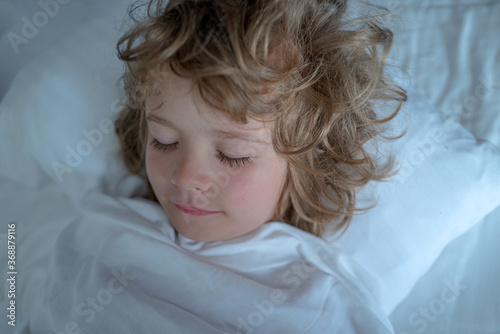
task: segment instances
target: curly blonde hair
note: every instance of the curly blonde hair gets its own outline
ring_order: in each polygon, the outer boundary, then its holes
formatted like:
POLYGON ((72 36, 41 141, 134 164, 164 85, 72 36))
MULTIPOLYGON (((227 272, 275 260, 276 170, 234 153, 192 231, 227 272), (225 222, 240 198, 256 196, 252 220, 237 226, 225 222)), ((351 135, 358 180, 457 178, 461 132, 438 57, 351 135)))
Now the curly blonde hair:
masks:
MULTIPOLYGON (((406 98, 406 92, 385 75, 386 57, 392 43, 392 33, 379 25, 379 16, 368 16, 354 20, 346 20, 347 1, 335 0, 154 0, 144 4, 136 4, 129 8, 129 14, 136 24, 118 41, 119 58, 128 65, 123 77, 127 102, 115 123, 124 161, 130 172, 148 179, 145 170, 146 127, 145 120, 145 98, 157 91, 159 74, 167 68, 178 76, 194 80, 204 101, 229 115, 232 119, 245 123, 248 118, 273 120, 273 148, 289 162, 287 180, 283 188, 274 220, 279 220, 319 236, 325 231, 326 226, 333 226, 332 231, 345 231, 353 215, 362 209, 356 208, 356 191, 371 180, 382 180, 392 172, 392 163, 380 165, 364 146, 367 141, 383 133, 382 125, 395 117, 406 98), (391 102, 392 108, 388 116, 379 116, 374 109, 377 102, 391 102), (143 19, 136 19, 136 13, 142 9, 143 19)), ((148 181, 151 199, 155 199, 148 181)))

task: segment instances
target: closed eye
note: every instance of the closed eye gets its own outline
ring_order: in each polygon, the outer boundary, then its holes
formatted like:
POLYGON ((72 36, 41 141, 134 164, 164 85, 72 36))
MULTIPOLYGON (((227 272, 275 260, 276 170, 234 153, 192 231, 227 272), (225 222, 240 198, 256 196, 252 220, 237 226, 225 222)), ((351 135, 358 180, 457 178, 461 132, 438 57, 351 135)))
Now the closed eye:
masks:
POLYGON ((231 167, 240 167, 248 163, 252 163, 251 158, 247 157, 237 158, 232 158, 228 157, 221 152, 218 152, 218 156, 220 161, 225 164, 229 165, 231 167))
POLYGON ((169 150, 175 149, 178 143, 169 144, 165 144, 161 143, 157 140, 153 138, 153 140, 151 143, 152 147, 156 150, 162 152, 169 150))
MULTIPOLYGON (((229 167, 237 168, 252 162, 251 158, 249 157, 233 158, 229 157, 222 153, 223 152, 218 151, 217 155, 220 161, 225 164, 231 166, 229 167)), ((177 147, 178 143, 166 144, 161 143, 157 140, 153 138, 151 144, 154 149, 160 152, 170 151, 177 147)))

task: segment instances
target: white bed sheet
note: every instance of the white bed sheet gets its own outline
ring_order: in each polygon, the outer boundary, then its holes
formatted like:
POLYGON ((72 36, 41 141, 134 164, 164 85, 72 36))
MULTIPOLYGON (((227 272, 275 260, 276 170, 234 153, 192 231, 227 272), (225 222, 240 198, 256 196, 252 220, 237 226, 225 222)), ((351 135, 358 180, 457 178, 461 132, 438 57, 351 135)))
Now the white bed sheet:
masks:
MULTIPOLYGON (((390 22, 396 37, 396 44, 390 55, 409 72, 413 87, 422 93, 445 114, 458 120, 478 138, 486 139, 500 146, 500 39, 498 35, 500 24, 500 1, 480 0, 412 0, 408 1, 377 1, 394 11, 401 18, 390 22)), ((500 252, 500 207, 471 230, 448 245, 428 273, 421 278, 410 294, 390 316, 398 334, 416 333, 500 333, 500 263, 497 256, 500 252), (456 295, 450 294, 450 284, 456 288, 456 295)))
MULTIPOLYGON (((379 3, 391 9, 402 18, 401 22, 395 20, 391 22, 396 38, 396 47, 390 55, 399 60, 410 74, 413 87, 422 92, 443 112, 457 118, 478 138, 485 138, 500 146, 500 39, 497 34, 500 23, 500 1, 483 0, 379 1, 379 3)), ((482 222, 465 234, 451 243, 426 275, 422 277, 411 293, 392 314, 391 318, 397 333, 500 333, 500 264, 496 257, 500 252, 500 208, 482 222), (450 285, 455 286, 456 294, 450 294, 450 285)), ((30 268, 30 275, 36 275, 36 266, 42 270, 47 265, 42 254, 50 249, 53 237, 62 227, 58 223, 73 212, 71 201, 62 194, 46 185, 38 189, 20 189, 19 185, 3 180, 0 196, 2 223, 14 219, 25 223, 23 228, 30 229, 30 225, 46 224, 44 243, 36 249, 20 248, 20 256, 30 268), (26 209, 23 203, 31 203, 32 208, 36 207, 40 193, 52 194, 52 201, 65 204, 66 210, 55 212, 46 206, 33 210, 26 209)), ((10 73, 2 78, 2 97, 10 79, 23 64, 33 58, 53 40, 65 33, 57 28, 66 23, 70 28, 75 22, 74 18, 83 19, 95 10, 106 10, 106 5, 101 5, 96 1, 88 1, 89 6, 78 3, 65 8, 67 15, 59 15, 40 31, 39 37, 29 42, 21 54, 14 54, 5 38, 7 32, 20 27, 22 15, 32 14, 38 9, 27 1, 2 1, 0 5, 10 11, 2 11, 2 17, 10 17, 10 24, 2 23, 0 31, 4 33, 0 42, 1 47, 2 73, 10 73)), ((10 333, 12 329, 1 322, 0 329, 2 333, 10 333)), ((35 293, 38 286, 33 280, 30 285, 31 293, 35 293)), ((5 240, 4 231, 0 231, 1 237, 5 240)))
POLYGON ((449 244, 431 268, 418 282, 410 294, 396 309, 392 314, 390 318, 397 334, 420 333, 426 333, 439 334, 443 333, 464 334, 491 334, 500 332, 500 266, 498 258, 500 251, 500 207, 493 211, 484 220, 466 233, 449 244))
POLYGON ((143 199, 117 198, 97 192, 88 194, 78 207, 84 215, 71 222, 59 237, 52 252, 43 291, 30 286, 23 301, 22 313, 29 316, 29 324, 34 333, 46 333, 52 330, 61 331, 70 323, 84 333, 105 333, 109 334, 138 333, 325 333, 336 327, 341 333, 393 333, 387 317, 373 297, 373 278, 349 257, 319 238, 281 222, 269 223, 245 236, 224 242, 197 242, 176 234, 159 204, 143 199), (93 308, 91 298, 97 306, 93 308))
POLYGON ((421 92, 439 109, 445 114, 458 120, 478 138, 487 139, 500 146, 500 41, 498 34, 500 23, 500 1, 494 0, 376 0, 381 4, 392 10, 399 17, 390 20, 389 25, 393 29, 395 36, 395 46, 390 54, 410 75, 413 88, 421 92))

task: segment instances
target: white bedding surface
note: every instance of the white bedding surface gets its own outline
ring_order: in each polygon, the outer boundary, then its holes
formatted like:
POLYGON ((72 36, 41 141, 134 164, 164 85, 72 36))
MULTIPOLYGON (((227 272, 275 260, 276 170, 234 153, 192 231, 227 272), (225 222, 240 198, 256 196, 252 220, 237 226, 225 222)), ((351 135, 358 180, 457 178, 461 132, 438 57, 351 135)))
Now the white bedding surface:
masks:
POLYGON ((410 74, 413 88, 421 92, 439 109, 445 114, 458 120, 478 138, 487 139, 500 146, 500 50, 500 40, 497 35, 500 24, 500 2, 493 0, 427 0, 395 1, 379 0, 375 1, 392 10, 398 17, 389 22, 395 34, 395 46, 390 55, 410 74))
MULTIPOLYGON (((485 138, 500 146, 500 39, 497 32, 500 25, 500 2, 483 0, 377 1, 392 10, 403 19, 391 22, 396 38, 396 47, 391 54, 410 72, 413 87, 422 92, 443 112, 458 119, 478 138, 485 138)), ((417 333, 500 333, 500 262, 495 258, 500 252, 500 208, 482 222, 449 245, 426 275, 421 278, 411 293, 391 315, 390 319, 398 334, 417 333)), ((42 273, 48 267, 47 255, 55 242, 54 238, 75 213, 72 202, 50 184, 42 185, 37 189, 20 189, 18 185, 7 180, 1 180, 0 207, 2 223, 17 221, 27 230, 34 230, 36 225, 44 223, 43 235, 26 235, 22 242, 32 246, 20 247, 19 252, 32 280, 27 293, 36 294, 44 277, 42 273), (40 205, 39 198, 48 198, 57 206, 40 205)), ((110 10, 112 2, 100 5, 98 1, 74 2, 61 9, 62 15, 55 16, 19 54, 14 54, 5 38, 6 32, 20 30, 22 15, 31 15, 40 9, 26 1, 8 1, 0 3, 1 8, 9 8, 10 26, 6 23, 0 26, 0 32, 4 33, 0 41, 0 56, 2 73, 10 73, 3 77, 1 89, 6 90, 9 80, 19 68, 65 33, 61 26, 74 27, 76 21, 88 18, 94 10, 110 10)), ((1 321, 0 332, 11 333, 13 329, 1 321)), ((0 240, 5 241, 5 231, 0 231, 0 240)), ((29 333, 28 327, 21 332, 29 333)))
POLYGON ((390 318, 398 334, 416 333, 491 334, 500 332, 500 266, 497 255, 500 254, 500 207, 493 211, 482 222, 448 245, 429 271, 419 280, 410 294, 396 309, 392 314, 390 318))
MULTIPOLYGON (((168 333, 315 333, 329 332, 334 328, 343 333, 392 333, 391 325, 372 294, 376 289, 371 278, 364 270, 334 247, 307 233, 282 223, 269 223, 249 235, 227 242, 198 243, 175 234, 159 204, 140 199, 122 199, 91 192, 76 211, 56 187, 46 187, 38 191, 17 190, 25 198, 22 205, 17 197, 1 200, 13 209, 36 204, 40 195, 49 196, 55 201, 50 209, 32 214, 13 214, 18 226, 32 231, 31 237, 24 234, 19 240, 19 258, 24 259, 18 266, 18 289, 23 291, 22 298, 17 299, 19 306, 16 333, 47 333, 51 331, 64 332, 65 328, 79 329, 86 333, 161 333, 168 329, 168 333)), ((15 188, 15 184, 2 182, 15 188)))
MULTIPOLYGON (((500 328, 499 318, 500 304, 500 287, 497 282, 500 274, 500 268, 496 256, 500 251, 498 240, 500 236, 500 209, 497 209, 482 222, 449 245, 426 275, 421 278, 411 293, 391 315, 390 320, 398 334, 413 333, 497 333, 500 328), (445 292, 443 300, 443 290, 451 285, 457 286, 456 293, 445 292), (423 307, 427 309, 427 313, 431 320, 425 320, 423 307)), ((4 220, 17 222, 18 234, 25 236, 19 239, 19 258, 23 259, 20 273, 19 288, 29 279, 29 285, 24 284, 23 298, 18 300, 27 314, 43 317, 44 304, 40 290, 44 291, 47 270, 50 266, 47 254, 52 253, 56 237, 64 227, 78 217, 70 200, 55 187, 47 186, 37 190, 27 189, 19 189, 18 185, 2 180, 3 191, 0 198, 0 207, 4 220), (36 206, 41 196, 48 197, 55 204, 51 206, 43 205, 44 209, 36 206), (19 231, 19 227, 34 232, 28 235, 19 231), (26 206, 30 206, 33 210, 25 210, 26 206)), ((32 323, 31 328, 21 325, 26 319, 21 312, 15 332, 3 322, 0 326, 2 333, 38 333, 32 323)))
MULTIPOLYGON (((397 59, 410 74, 413 87, 419 90, 445 114, 458 120, 478 138, 486 139, 500 146, 500 39, 497 34, 500 23, 500 2, 485 0, 426 0, 422 1, 378 1, 396 12, 402 19, 391 23, 396 37, 396 47, 390 54, 397 59)), ((486 217, 484 221, 450 244, 426 275, 421 278, 410 294, 390 316, 398 334, 414 333, 500 333, 500 264, 496 255, 500 253, 500 208, 486 217), (454 297, 445 293, 443 300, 442 293, 448 286, 445 281, 452 282, 467 287, 458 291, 454 300, 448 303, 444 299, 454 297)))

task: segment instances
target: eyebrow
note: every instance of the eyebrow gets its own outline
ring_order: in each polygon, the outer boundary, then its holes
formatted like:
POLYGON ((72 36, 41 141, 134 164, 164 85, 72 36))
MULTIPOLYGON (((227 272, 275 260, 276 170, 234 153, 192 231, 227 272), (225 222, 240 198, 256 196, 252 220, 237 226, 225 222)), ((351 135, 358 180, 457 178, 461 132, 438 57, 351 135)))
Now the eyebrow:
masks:
MULTIPOLYGON (((216 129, 211 132, 220 138, 225 139, 239 139, 258 144, 268 145, 271 144, 270 142, 263 140, 259 137, 250 135, 243 132, 233 131, 227 131, 219 129, 216 129)), ((168 120, 157 116, 153 114, 147 114, 145 118, 149 122, 154 122, 163 126, 168 127, 172 129, 177 130, 174 124, 168 120)))
POLYGON ((147 113, 145 119, 149 122, 154 122, 163 126, 168 127, 174 129, 176 129, 176 127, 169 121, 163 118, 161 118, 153 114, 151 114, 147 113))

